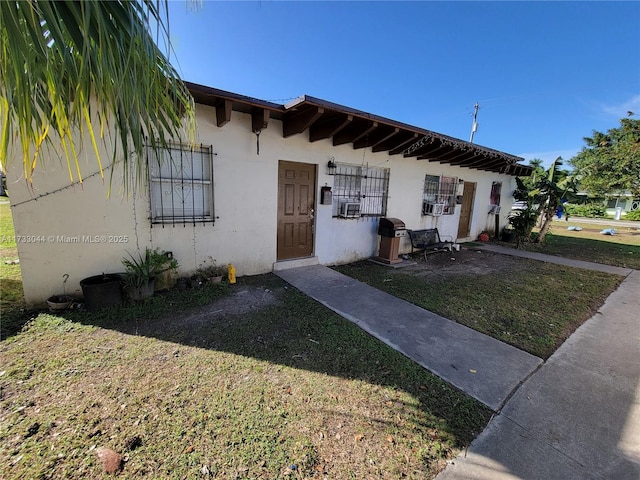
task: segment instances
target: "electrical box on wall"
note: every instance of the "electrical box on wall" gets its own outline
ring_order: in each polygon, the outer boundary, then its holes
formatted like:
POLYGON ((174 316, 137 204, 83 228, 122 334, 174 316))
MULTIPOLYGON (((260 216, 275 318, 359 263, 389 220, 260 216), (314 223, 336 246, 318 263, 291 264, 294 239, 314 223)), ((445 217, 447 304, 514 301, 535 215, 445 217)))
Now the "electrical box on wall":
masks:
POLYGON ((331 205, 332 203, 332 194, 331 187, 327 186, 322 186, 321 189, 320 204, 325 205, 331 205))

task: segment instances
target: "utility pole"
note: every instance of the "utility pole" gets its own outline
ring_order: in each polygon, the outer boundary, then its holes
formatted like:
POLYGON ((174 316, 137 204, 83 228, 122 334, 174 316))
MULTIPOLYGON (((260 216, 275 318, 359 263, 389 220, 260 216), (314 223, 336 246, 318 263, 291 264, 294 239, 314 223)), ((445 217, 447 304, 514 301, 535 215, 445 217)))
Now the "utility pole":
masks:
POLYGON ((473 144, 473 141, 474 135, 477 130, 478 127, 477 118, 479 107, 480 109, 478 102, 476 102, 474 106, 473 120, 470 138, 469 142, 473 144))

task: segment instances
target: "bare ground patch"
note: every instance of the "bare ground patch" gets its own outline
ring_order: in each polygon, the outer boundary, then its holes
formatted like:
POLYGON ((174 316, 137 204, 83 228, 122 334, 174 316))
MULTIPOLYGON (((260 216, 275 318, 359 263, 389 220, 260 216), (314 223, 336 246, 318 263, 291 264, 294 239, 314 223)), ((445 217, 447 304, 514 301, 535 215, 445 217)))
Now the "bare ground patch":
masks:
POLYGON ((458 252, 449 253, 445 252, 439 252, 428 255, 425 262, 423 255, 414 255, 413 259, 416 263, 398 270, 430 280, 442 280, 454 276, 468 276, 489 275, 520 268, 522 264, 521 260, 515 257, 487 252, 471 248, 463 248, 458 252))

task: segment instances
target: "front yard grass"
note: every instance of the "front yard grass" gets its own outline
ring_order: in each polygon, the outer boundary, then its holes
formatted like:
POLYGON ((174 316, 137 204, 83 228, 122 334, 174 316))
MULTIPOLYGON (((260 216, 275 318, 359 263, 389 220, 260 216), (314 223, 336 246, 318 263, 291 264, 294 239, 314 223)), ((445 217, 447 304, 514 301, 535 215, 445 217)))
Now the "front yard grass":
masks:
POLYGON ((18 255, 15 239, 14 230, 10 209, 9 202, 6 197, 0 197, 0 323, 0 333, 2 330, 2 326, 9 326, 21 315, 24 306, 21 273, 20 266, 17 261, 18 255))
POLYGON ((368 262, 363 262, 337 267, 339 271, 395 296, 510 344, 544 359, 548 358, 575 329, 594 314, 607 297, 622 281, 620 276, 544 263, 525 259, 512 259, 519 267, 486 275, 457 274, 427 281, 421 277, 368 262))
POLYGON ((526 250, 581 260, 634 269, 640 269, 640 229, 626 226, 611 226, 574 222, 570 218, 569 222, 555 220, 551 226, 550 233, 546 236, 544 245, 529 243, 523 244, 526 250), (606 228, 615 228, 617 235, 606 235, 599 233, 606 228), (573 231, 567 230, 568 225, 581 227, 582 231, 573 231))
POLYGON ((112 448, 128 458, 117 478, 223 478, 227 479, 286 478, 434 478, 437 472, 488 423, 489 410, 350 323, 271 275, 242 279, 233 289, 256 289, 278 299, 265 307, 237 315, 221 313, 215 303, 195 310, 173 309, 169 305, 184 305, 184 301, 172 300, 174 292, 164 296, 166 315, 150 315, 141 308, 125 307, 95 315, 84 312, 69 312, 61 316, 40 313, 22 332, 0 343, 0 478, 105 478, 95 450, 102 446, 112 448))

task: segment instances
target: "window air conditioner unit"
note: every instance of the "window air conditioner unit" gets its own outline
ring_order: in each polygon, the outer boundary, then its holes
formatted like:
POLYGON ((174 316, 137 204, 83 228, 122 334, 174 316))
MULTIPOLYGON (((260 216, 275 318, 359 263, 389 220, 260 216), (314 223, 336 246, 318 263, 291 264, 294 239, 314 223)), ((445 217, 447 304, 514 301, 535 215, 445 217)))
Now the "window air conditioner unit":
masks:
POLYGON ((501 206, 497 205, 491 205, 490 207, 489 214, 493 214, 495 215, 499 214, 501 210, 501 206))
POLYGON ((439 203, 423 202, 422 211, 423 215, 437 216, 441 216, 444 214, 445 204, 443 203, 439 203))
POLYGON ((339 209, 338 213, 339 217, 346 218, 360 218, 360 202, 343 202, 339 204, 339 209))

